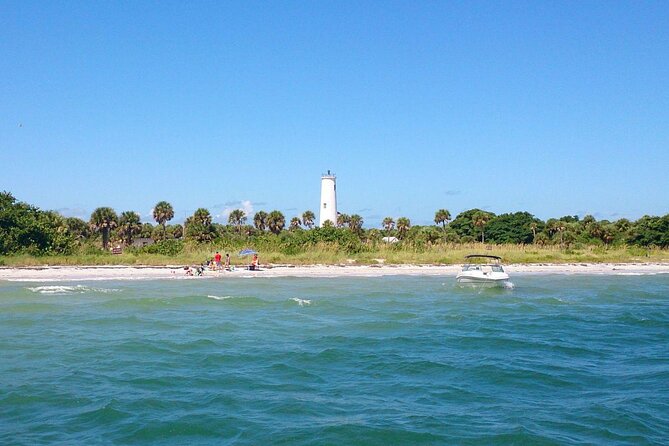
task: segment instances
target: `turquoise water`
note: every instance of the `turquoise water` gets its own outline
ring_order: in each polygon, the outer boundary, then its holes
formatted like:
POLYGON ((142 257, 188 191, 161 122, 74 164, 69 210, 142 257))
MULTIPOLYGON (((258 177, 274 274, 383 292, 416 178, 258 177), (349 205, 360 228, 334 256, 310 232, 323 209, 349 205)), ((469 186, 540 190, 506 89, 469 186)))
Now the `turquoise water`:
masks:
POLYGON ((669 276, 514 276, 515 288, 501 291, 456 288, 453 277, 315 278, 279 278, 48 283, 0 282, 0 445, 60 444, 251 445, 282 444, 290 445, 577 444, 669 444, 669 276))

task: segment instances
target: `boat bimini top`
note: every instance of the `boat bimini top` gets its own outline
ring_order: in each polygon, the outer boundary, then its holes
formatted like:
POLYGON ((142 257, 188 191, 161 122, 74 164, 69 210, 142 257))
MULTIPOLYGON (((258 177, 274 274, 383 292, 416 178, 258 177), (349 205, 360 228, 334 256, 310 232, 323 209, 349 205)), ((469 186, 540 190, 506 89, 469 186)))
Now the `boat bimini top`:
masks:
POLYGON ((467 263, 463 265, 462 271, 472 271, 483 270, 482 267, 489 267, 485 269, 493 272, 504 272, 501 262, 502 258, 498 256, 477 254, 472 254, 465 257, 467 263), (471 262, 476 259, 490 259, 493 261, 485 263, 481 262, 471 262))
POLYGON ((501 257, 492 255, 475 254, 471 254, 464 257, 468 260, 474 258, 487 258, 497 260, 495 261, 499 262, 503 259, 501 257))

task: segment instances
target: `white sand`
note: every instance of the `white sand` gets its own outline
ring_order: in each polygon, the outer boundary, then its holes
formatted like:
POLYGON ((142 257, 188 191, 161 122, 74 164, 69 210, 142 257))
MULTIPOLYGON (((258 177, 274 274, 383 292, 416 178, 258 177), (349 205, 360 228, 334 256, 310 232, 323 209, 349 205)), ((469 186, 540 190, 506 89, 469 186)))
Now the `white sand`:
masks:
MULTIPOLYGON (((219 278, 288 277, 373 277, 393 275, 455 276, 460 269, 460 265, 403 265, 399 266, 383 265, 376 266, 332 265, 294 266, 288 265, 263 265, 261 271, 251 271, 240 269, 233 271, 205 271, 203 276, 186 276, 182 266, 148 267, 114 266, 83 266, 79 267, 65 266, 30 267, 16 268, 0 268, 0 281, 31 281, 35 282, 52 281, 128 280, 163 279, 190 279, 195 280, 219 278)), ((547 264, 507 265, 506 270, 513 278, 513 274, 569 274, 622 275, 669 274, 669 263, 596 264, 577 263, 579 264, 547 264)))

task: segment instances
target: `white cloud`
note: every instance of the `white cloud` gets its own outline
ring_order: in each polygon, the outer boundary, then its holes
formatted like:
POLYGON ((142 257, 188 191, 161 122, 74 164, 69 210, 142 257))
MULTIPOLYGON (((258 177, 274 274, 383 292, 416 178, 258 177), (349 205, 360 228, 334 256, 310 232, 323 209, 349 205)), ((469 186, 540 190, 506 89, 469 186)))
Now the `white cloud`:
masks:
POLYGON ((231 212, 237 209, 243 210, 248 220, 254 213, 254 208, 253 203, 249 200, 243 200, 238 202, 228 202, 223 210, 219 213, 215 215, 215 219, 221 222, 226 223, 231 212))
POLYGON ((90 213, 86 209, 80 208, 72 208, 65 207, 54 210, 64 217, 74 217, 86 220, 90 217, 90 213))

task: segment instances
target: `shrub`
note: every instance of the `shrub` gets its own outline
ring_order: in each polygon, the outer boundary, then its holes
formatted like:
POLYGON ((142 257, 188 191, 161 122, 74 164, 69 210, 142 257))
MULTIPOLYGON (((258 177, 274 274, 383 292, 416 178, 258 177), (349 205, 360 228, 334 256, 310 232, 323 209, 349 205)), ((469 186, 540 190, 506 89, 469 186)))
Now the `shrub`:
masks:
POLYGON ((89 244, 85 244, 81 252, 85 255, 101 255, 108 254, 108 251, 103 250, 99 247, 95 245, 89 244))
POLYGON ((140 252, 152 254, 158 254, 168 256, 175 256, 183 252, 184 244, 182 240, 172 239, 166 239, 150 245, 140 248, 139 251, 140 252))

